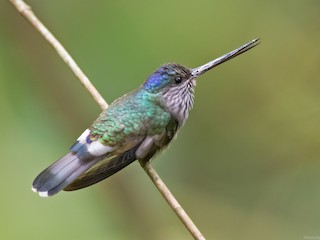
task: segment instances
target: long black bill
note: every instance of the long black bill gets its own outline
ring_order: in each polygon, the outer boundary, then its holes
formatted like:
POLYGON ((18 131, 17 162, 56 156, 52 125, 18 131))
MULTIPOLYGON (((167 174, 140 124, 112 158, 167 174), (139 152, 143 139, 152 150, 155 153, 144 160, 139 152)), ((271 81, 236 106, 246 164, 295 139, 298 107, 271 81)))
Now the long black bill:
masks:
POLYGON ((260 38, 257 38, 230 52, 218 58, 203 65, 196 68, 192 69, 192 74, 195 78, 199 76, 217 66, 241 54, 260 44, 260 38))

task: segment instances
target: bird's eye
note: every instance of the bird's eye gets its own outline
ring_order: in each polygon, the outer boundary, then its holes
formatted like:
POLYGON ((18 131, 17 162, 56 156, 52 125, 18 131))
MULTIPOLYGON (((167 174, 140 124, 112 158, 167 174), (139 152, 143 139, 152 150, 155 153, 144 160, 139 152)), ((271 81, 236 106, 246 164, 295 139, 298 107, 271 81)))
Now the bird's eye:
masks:
POLYGON ((176 84, 180 84, 182 81, 182 77, 178 76, 175 78, 175 80, 176 84))

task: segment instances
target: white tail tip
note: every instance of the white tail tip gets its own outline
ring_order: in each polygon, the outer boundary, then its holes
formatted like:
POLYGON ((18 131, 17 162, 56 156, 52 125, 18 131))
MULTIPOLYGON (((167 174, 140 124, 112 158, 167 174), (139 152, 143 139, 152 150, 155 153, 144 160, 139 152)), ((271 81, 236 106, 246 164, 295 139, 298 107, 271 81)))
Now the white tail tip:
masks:
POLYGON ((36 188, 32 187, 31 190, 36 193, 39 193, 37 194, 41 197, 48 197, 48 195, 49 197, 48 192, 38 192, 36 188))

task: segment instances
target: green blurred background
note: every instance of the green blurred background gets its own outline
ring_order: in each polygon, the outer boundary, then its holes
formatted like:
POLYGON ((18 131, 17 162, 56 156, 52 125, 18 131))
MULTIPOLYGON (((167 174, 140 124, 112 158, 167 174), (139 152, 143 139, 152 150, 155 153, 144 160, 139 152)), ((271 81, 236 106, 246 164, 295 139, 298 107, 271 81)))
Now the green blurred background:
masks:
MULTIPOLYGON (((223 54, 257 37, 262 37, 262 43, 256 48, 209 73, 199 79, 196 91, 196 102, 188 122, 172 145, 154 161, 154 166, 205 236, 209 239, 303 239, 320 236, 320 67, 320 2, 315 0, 253 1, 211 1, 207 0, 189 1, 137 1, 32 0, 28 2, 39 17, 64 45, 109 103, 114 99, 138 86, 160 65, 167 62, 176 62, 191 67, 195 67, 223 54)), ((75 139, 99 115, 100 109, 53 50, 8 1, 0 1, 0 106, 1 112, 0 239, 134 239, 191 239, 190 235, 170 209, 137 163, 133 164, 107 180, 90 188, 74 192, 63 192, 55 197, 44 199, 31 192, 31 182, 38 173, 66 152, 75 139)))

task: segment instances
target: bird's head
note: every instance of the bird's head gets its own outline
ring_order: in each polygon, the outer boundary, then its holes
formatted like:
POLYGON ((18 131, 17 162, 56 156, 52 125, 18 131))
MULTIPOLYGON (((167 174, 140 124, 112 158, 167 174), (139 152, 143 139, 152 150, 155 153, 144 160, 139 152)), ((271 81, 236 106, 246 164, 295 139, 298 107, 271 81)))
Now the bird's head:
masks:
POLYGON ((255 39, 250 42, 216 59, 196 68, 190 69, 178 64, 166 64, 160 67, 147 79, 143 85, 143 88, 150 93, 160 95, 159 98, 162 106, 163 106, 181 122, 183 123, 188 116, 188 111, 192 108, 194 99, 194 89, 197 77, 219 65, 247 51, 260 43, 260 39, 255 39))
POLYGON ((192 80, 192 74, 191 70, 181 65, 177 64, 165 64, 158 68, 146 81, 143 86, 145 90, 146 90, 151 93, 156 93, 165 92, 169 90, 167 89, 174 88, 180 88, 187 84, 188 82, 192 80))

